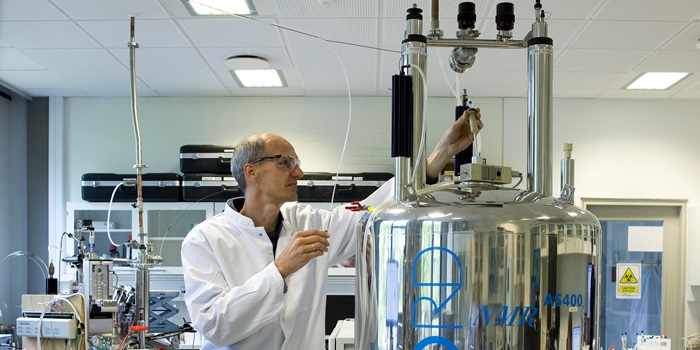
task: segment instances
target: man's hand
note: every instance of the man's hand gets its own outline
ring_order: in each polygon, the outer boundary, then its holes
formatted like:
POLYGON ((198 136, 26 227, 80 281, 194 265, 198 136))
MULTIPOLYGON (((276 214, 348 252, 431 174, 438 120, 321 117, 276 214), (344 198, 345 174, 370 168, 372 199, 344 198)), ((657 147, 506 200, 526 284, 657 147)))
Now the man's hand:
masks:
POLYGON ((315 229, 309 229, 295 232, 286 248, 278 255, 274 262, 282 277, 285 278, 302 268, 312 259, 320 256, 327 252, 329 244, 328 239, 330 235, 327 231, 315 229))
MULTIPOLYGON (((443 168, 452 157, 461 151, 465 150, 474 140, 476 136, 471 130, 468 112, 466 110, 461 117, 452 124, 445 132, 435 147, 432 153, 427 159, 426 176, 430 178, 434 178, 438 177, 443 168)), ((484 125, 481 119, 480 109, 476 107, 476 125, 480 131, 484 125)))

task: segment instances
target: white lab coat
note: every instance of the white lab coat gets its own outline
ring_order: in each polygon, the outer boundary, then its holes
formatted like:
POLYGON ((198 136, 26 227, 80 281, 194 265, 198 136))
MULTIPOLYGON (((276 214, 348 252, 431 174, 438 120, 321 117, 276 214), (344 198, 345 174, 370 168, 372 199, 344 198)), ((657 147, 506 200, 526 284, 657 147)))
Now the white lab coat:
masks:
MULTIPOLYGON (((326 285, 328 268, 353 255, 356 250, 357 225, 364 212, 355 212, 339 207, 332 211, 315 209, 310 206, 287 203, 280 208, 283 219, 276 252, 284 250, 294 232, 306 229, 327 229, 331 235, 329 251, 322 256, 311 260, 306 266, 283 280, 275 265, 271 242, 263 227, 255 227, 252 221, 227 205, 224 212, 206 220, 192 229, 184 240, 181 252, 185 285, 185 300, 194 328, 207 339, 201 350, 219 349, 274 350, 320 350, 325 349, 325 323, 326 285)), ((392 198, 394 180, 390 180, 362 202, 366 205, 377 206, 392 198)))

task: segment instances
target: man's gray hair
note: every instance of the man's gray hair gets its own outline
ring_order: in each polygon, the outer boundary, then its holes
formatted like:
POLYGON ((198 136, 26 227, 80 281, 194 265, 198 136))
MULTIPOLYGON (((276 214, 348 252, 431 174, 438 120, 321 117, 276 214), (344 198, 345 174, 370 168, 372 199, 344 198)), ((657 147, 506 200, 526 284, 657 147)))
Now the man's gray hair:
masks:
POLYGON ((258 133, 249 136, 245 138, 237 145, 231 159, 231 173, 238 183, 239 186, 244 194, 246 189, 245 178, 243 170, 244 166, 251 161, 265 156, 266 137, 262 134, 258 133))

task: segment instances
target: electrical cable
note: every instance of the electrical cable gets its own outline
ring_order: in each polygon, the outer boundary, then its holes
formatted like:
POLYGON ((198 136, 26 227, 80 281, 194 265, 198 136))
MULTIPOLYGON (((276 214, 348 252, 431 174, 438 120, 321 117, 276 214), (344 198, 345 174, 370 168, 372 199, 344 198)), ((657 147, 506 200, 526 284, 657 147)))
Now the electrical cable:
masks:
POLYGON ((424 152, 426 137, 427 117, 426 119, 427 103, 427 82, 425 74, 421 68, 417 65, 411 65, 410 68, 414 68, 418 71, 422 81, 424 90, 423 97, 423 109, 422 113, 423 117, 422 133, 420 138, 420 142, 418 152, 414 161, 414 167, 412 171, 409 183, 413 183, 417 167, 424 166, 419 164, 419 162, 421 159, 424 152))
POLYGON ((523 180, 524 176, 523 177, 522 173, 519 173, 519 181, 511 188, 517 188, 523 180))
POLYGON ((111 236, 110 227, 110 220, 112 208, 112 204, 116 193, 119 187, 123 185, 126 182, 122 181, 116 186, 112 192, 112 194, 109 202, 107 214, 107 221, 106 225, 107 235, 109 240, 112 245, 117 246, 119 246, 113 240, 111 236))
POLYGON ((697 333, 680 339, 684 341, 683 349, 686 350, 691 350, 697 347, 700 347, 700 333, 697 333))
MULTIPOLYGON (((58 301, 62 301, 66 303, 73 311, 77 321, 79 322, 78 328, 82 327, 83 322, 81 317, 72 301, 69 300, 70 297, 77 296, 83 298, 83 305, 84 303, 84 295, 76 293, 65 296, 55 296, 52 301, 48 302, 42 311, 40 315, 39 320, 37 326, 37 350, 41 350, 41 337, 43 329, 42 324, 43 319, 45 315, 47 309, 53 305, 58 301)), ((87 335, 83 332, 86 343, 87 341, 87 335)), ((53 327, 52 330, 53 333, 53 327)))
MULTIPOLYGON (((329 210, 333 210, 333 204, 335 197, 335 191, 337 187, 337 183, 339 178, 340 170, 344 160, 344 157, 347 146, 352 119, 352 96, 346 69, 344 65, 340 56, 335 49, 329 42, 324 40, 332 50, 341 66, 345 79, 346 87, 348 95, 348 118, 344 142, 339 160, 335 179, 332 191, 331 200, 329 206, 329 210)), ((326 232, 329 228, 331 227, 326 227, 326 232)))

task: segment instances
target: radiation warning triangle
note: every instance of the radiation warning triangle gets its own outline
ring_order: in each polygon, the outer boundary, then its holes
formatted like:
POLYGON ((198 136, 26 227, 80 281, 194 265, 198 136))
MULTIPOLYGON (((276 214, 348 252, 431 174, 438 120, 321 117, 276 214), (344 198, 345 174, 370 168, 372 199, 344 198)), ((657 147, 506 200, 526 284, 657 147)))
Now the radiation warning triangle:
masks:
POLYGON ((631 269, 628 267, 620 280, 620 283, 623 284, 627 283, 628 284, 634 284, 639 283, 637 279, 631 269))

